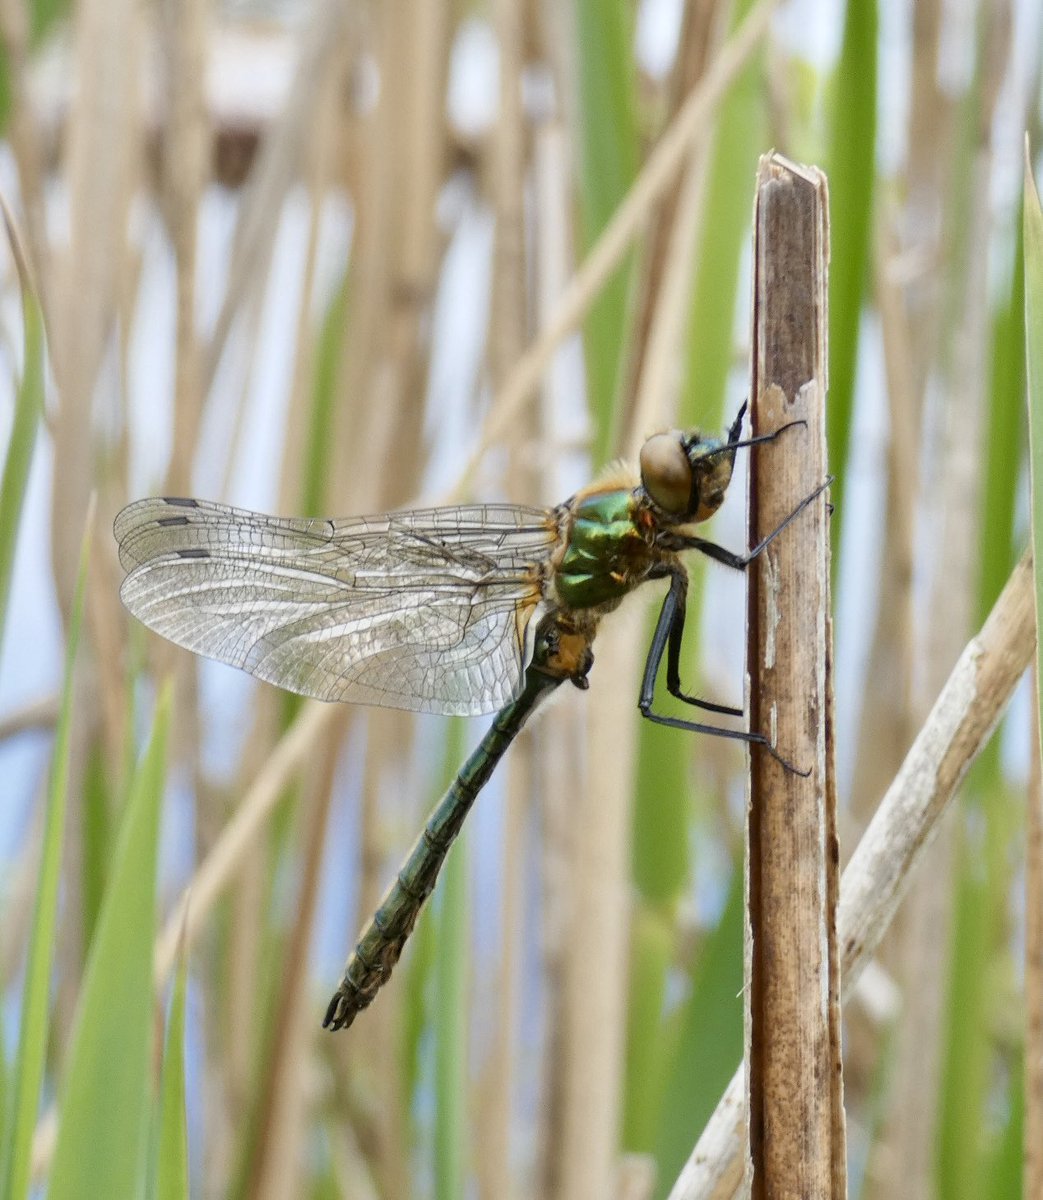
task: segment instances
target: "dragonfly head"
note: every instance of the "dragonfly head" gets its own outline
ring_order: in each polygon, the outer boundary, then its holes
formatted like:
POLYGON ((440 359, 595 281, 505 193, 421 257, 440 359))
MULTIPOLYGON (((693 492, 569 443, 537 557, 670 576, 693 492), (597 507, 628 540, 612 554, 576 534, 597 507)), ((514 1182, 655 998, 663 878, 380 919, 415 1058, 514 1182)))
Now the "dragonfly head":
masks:
POLYGON ((745 408, 744 404, 724 441, 705 436, 696 430, 685 432, 676 430, 655 435, 644 442, 639 459, 642 485, 657 506, 680 523, 706 521, 720 507, 732 477, 735 454, 745 408))

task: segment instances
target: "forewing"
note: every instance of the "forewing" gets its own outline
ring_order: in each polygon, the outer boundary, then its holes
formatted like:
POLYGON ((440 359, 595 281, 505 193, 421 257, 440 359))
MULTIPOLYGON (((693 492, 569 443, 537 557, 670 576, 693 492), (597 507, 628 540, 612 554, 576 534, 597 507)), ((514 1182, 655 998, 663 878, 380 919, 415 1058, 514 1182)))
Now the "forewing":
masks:
POLYGON ((291 691, 323 700, 349 701, 446 714, 474 715, 497 709, 518 693, 524 672, 524 626, 542 597, 538 567, 557 543, 556 523, 549 510, 502 505, 429 509, 342 520, 276 518, 205 501, 155 498, 132 503, 117 516, 114 529, 126 575, 120 594, 125 606, 148 627, 182 647, 240 668, 291 691))

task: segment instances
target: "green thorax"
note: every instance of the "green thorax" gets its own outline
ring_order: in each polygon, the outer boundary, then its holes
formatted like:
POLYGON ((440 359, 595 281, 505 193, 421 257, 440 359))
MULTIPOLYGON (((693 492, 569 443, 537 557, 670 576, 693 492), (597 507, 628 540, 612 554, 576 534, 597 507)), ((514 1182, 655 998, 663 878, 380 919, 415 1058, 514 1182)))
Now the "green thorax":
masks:
POLYGON ((566 547, 555 574, 555 582, 560 599, 568 607, 576 609, 588 608, 619 600, 643 579, 652 562, 651 531, 643 533, 640 524, 642 516, 635 494, 631 489, 617 488, 578 495, 572 504, 566 547))

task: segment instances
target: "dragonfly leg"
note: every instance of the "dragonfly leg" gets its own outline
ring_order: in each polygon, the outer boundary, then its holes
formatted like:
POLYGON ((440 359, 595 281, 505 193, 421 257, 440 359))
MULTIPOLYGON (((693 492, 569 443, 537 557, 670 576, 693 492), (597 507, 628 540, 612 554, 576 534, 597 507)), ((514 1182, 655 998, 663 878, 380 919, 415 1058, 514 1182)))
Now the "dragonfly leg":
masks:
POLYGON ((743 570, 762 553, 781 532, 833 483, 833 476, 827 476, 824 482, 800 502, 782 522, 755 546, 744 555, 737 554, 708 540, 695 536, 678 538, 678 546, 668 545, 670 549, 695 549, 723 565, 739 570, 743 570))
POLYGON ((670 588, 662 606, 646 661, 641 690, 641 705, 651 706, 655 681, 665 652, 667 656, 667 686, 669 694, 685 703, 711 712, 738 717, 743 715, 743 709, 708 702, 689 695, 682 690, 680 679, 680 657, 686 614, 686 602, 688 579, 686 572, 679 569, 669 571, 670 588))
POLYGON ((727 738, 761 746, 787 771, 806 778, 811 771, 802 771, 778 753, 765 735, 751 731, 711 725, 667 716, 652 711, 654 684, 665 651, 668 655, 668 688, 675 697, 704 708, 730 715, 741 716, 743 711, 708 704, 686 696, 680 689, 678 659, 684 622, 687 579, 682 572, 671 572, 671 586, 663 604, 646 661, 639 700, 639 709, 643 717, 654 723, 673 728, 727 738))
POLYGON ((778 753, 766 736, 752 731, 726 728, 670 717, 642 709, 642 715, 654 723, 673 728, 736 740, 763 747, 786 771, 804 778, 810 775, 810 770, 802 770, 778 753))
POLYGON ((735 421, 729 431, 728 442, 728 447, 733 449, 746 448, 776 441, 785 431, 798 426, 806 426, 807 422, 801 418, 788 422, 771 432, 754 436, 747 439, 740 439, 741 424, 748 404, 744 402, 735 421))
POLYGON ((642 716, 655 724, 692 733, 708 733, 713 737, 728 738, 751 745, 763 746, 779 765, 793 774, 807 778, 810 770, 801 770, 778 752, 764 734, 746 730, 732 730, 719 725, 707 725, 700 721, 685 721, 680 718, 652 712, 652 701, 660 665, 666 652, 667 689, 672 696, 701 708, 732 716, 743 716, 742 710, 696 700, 682 691, 679 673, 679 658, 684 627, 685 600, 688 594, 688 577, 681 571, 670 571, 670 590, 666 593, 645 662, 645 669, 641 681, 641 695, 637 704, 642 716))

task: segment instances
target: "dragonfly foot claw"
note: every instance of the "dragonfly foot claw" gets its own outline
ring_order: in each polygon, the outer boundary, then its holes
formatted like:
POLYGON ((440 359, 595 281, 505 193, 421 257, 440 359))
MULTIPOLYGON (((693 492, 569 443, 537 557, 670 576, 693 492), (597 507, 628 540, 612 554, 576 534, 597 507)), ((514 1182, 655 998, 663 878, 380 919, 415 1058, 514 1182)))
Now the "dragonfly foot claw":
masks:
POLYGON ((351 1005, 349 997, 343 989, 338 989, 331 999, 322 1023, 323 1028, 329 1029, 333 1032, 349 1027, 360 1009, 351 1005))
POLYGON ((810 768, 802 770, 797 767, 791 762, 782 756, 766 738, 762 737, 758 737, 755 741, 759 744, 773 757, 786 772, 790 773, 802 778, 808 778, 812 773, 810 768))

